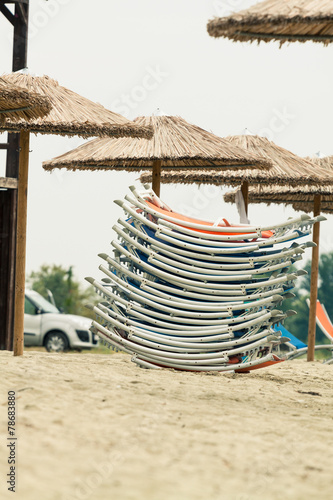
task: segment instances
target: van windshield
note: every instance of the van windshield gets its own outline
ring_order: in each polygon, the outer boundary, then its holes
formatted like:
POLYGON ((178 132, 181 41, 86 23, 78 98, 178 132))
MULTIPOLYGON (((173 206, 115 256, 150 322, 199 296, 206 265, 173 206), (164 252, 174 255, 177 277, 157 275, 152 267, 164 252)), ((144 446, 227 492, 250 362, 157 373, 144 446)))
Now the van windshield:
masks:
POLYGON ((38 293, 39 292, 28 290, 30 291, 25 293, 28 297, 36 306, 39 309, 44 313, 60 313, 60 311, 52 304, 38 293))

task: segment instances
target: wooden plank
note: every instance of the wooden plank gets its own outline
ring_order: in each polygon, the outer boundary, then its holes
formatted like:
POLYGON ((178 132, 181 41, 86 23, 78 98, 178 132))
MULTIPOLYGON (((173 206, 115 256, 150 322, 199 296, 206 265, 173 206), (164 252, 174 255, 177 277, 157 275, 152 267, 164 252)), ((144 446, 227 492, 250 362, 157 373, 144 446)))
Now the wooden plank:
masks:
POLYGON ((18 185, 18 181, 16 178, 4 177, 0 177, 0 188, 15 189, 17 189, 18 185))
POLYGON ((16 251, 15 295, 14 324, 14 356, 23 355, 24 333, 24 313, 25 291, 25 274, 26 252, 26 237, 27 215, 27 201, 28 179, 29 155, 29 141, 30 135, 28 131, 21 131, 20 136, 20 153, 19 168, 18 191, 17 216, 16 251))
POLYGON ((23 23, 26 25, 28 25, 28 17, 26 9, 26 5, 25 7, 22 3, 16 3, 16 6, 20 14, 19 14, 23 23))
POLYGON ((23 6, 16 2, 15 7, 15 14, 14 33, 13 56, 12 68, 13 72, 18 71, 27 66, 27 59, 28 37, 28 30, 29 8, 29 4, 24 4, 23 6), (21 12, 23 8, 25 15, 23 19, 21 12))
POLYGON ((12 13, 5 5, 1 4, 0 5, 0 11, 13 26, 15 22, 15 17, 12 13))
POLYGON ((17 190, 11 189, 7 190, 0 190, 0 285, 0 350, 13 351, 13 334, 14 300, 15 284, 14 280, 15 272, 15 263, 10 259, 15 249, 16 233, 12 231, 12 227, 16 227, 17 190))
MULTIPOLYGON (((317 245, 312 248, 311 276, 310 293, 310 307, 309 316, 308 339, 307 361, 314 361, 316 332, 316 310, 318 287, 319 254, 320 223, 319 222, 313 225, 313 242, 317 245)), ((321 195, 315 195, 314 200, 314 217, 320 215, 321 201, 321 195)))
POLYGON ((248 181, 243 181, 241 185, 241 191, 243 196, 245 209, 246 215, 248 215, 248 197, 249 185, 248 181))
POLYGON ((152 188, 155 193, 158 197, 160 196, 160 192, 161 174, 161 160, 155 160, 153 163, 152 182, 152 188))
MULTIPOLYGON (((16 247, 16 235, 17 189, 9 189, 0 191, 0 208, 4 217, 0 222, 0 256, 1 260, 0 273, 0 349, 13 350, 14 320, 15 273, 16 261, 15 251, 16 247)), ((20 0, 12 1, 0 0, 0 5, 11 4, 15 4, 14 27, 14 35, 12 71, 17 71, 26 67, 27 63, 28 28, 29 0, 20 0), (21 8, 23 4, 24 9, 21 8)), ((12 133, 8 135, 8 143, 2 149, 7 149, 6 176, 12 178, 18 178, 19 154, 19 134, 12 133)), ((13 18, 10 15, 10 23, 13 18)))

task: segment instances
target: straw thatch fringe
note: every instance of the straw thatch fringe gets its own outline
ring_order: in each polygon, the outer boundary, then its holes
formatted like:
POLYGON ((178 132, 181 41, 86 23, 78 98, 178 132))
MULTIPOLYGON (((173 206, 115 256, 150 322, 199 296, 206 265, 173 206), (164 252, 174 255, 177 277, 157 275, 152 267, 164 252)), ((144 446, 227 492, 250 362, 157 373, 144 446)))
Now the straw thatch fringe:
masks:
MULTIPOLYGON (((272 203, 276 204, 280 203, 285 204, 289 204, 295 202, 300 206, 303 204, 308 204, 313 207, 314 196, 320 193, 323 204, 333 204, 333 185, 314 184, 312 185, 280 186, 274 186, 270 185, 264 186, 250 186, 248 194, 248 200, 251 204, 262 203, 269 205, 272 203)), ((324 169, 329 175, 333 175, 333 155, 321 158, 316 156, 314 157, 305 157, 304 159, 324 169)), ((228 203, 234 203, 235 199, 236 191, 231 191, 224 194, 224 201, 228 203)))
POLYGON ((207 28, 209 34, 214 37, 225 37, 237 41, 259 41, 268 42, 272 40, 278 40, 281 45, 286 42, 298 41, 303 42, 310 40, 323 43, 327 45, 333 42, 333 5, 331 0, 290 0, 286 1, 276 0, 266 0, 248 8, 223 18, 215 18, 208 23, 207 28))
MULTIPOLYGON (((265 203, 269 205, 270 203, 279 204, 286 204, 296 202, 312 203, 316 194, 321 194, 323 201, 333 203, 333 186, 320 186, 322 185, 314 186, 305 185, 303 186, 259 186, 249 188, 248 197, 248 201, 252 204, 265 203)), ((228 203, 234 203, 235 199, 236 191, 226 192, 224 196, 224 201, 228 203)))
MULTIPOLYGON (((195 169, 189 170, 170 170, 161 174, 161 182, 171 184, 175 183, 188 184, 192 183, 199 184, 228 185, 232 186, 239 185, 246 180, 251 184, 261 184, 270 186, 274 184, 286 186, 312 185, 321 186, 333 184, 333 176, 326 170, 282 148, 265 138, 257 136, 245 135, 241 136, 231 136, 226 138, 234 145, 238 146, 246 150, 271 160, 274 166, 271 169, 263 171, 245 169, 234 171, 228 169, 210 170, 195 169)), ((151 182, 151 173, 143 173, 140 178, 141 182, 151 182)))
MULTIPOLYGON (((313 203, 301 202, 297 202, 292 204, 292 206, 294 210, 309 213, 313 212, 314 207, 313 203)), ((320 207, 321 213, 332 214, 333 214, 333 203, 331 202, 322 202, 320 207)))
MULTIPOLYGON (((314 209, 314 196, 305 196, 302 201, 299 197, 297 202, 290 199, 281 199, 281 197, 277 197, 276 199, 267 197, 260 198, 254 197, 249 192, 249 204, 263 204, 269 206, 272 204, 278 204, 291 205, 294 210, 308 213, 312 213, 314 209)), ((322 196, 321 205, 321 212, 331 214, 333 213, 333 196, 331 193, 330 198, 328 197, 322 196)), ((224 198, 225 203, 235 203, 235 197, 236 191, 225 193, 224 198)))
POLYGON ((151 169, 155 160, 161 160, 163 169, 187 168, 196 169, 220 167, 232 169, 242 167, 248 169, 266 169, 272 166, 271 160, 251 151, 247 151, 201 128, 191 124, 179 117, 171 116, 152 116, 150 117, 138 117, 133 122, 139 126, 147 127, 151 126, 155 132, 152 140, 126 138, 112 139, 100 138, 90 141, 71 151, 52 160, 43 163, 43 169, 50 170, 57 168, 65 168, 69 170, 83 169, 88 170, 105 169, 140 170, 151 169))
POLYGON ((320 157, 316 156, 314 157, 307 157, 303 158, 325 169, 333 169, 333 156, 320 157))
POLYGON ((40 118, 47 114, 51 109, 51 104, 49 99, 45 96, 43 96, 35 92, 31 92, 5 81, 5 80, 0 77, 0 120, 3 121, 7 118, 14 120, 27 120, 40 118))
MULTIPOLYGON (((297 186, 300 184, 304 185, 313 182, 312 178, 306 175, 297 177, 291 176, 282 177, 275 173, 272 174, 269 179, 260 172, 254 170, 242 169, 235 171, 228 169, 220 168, 217 172, 210 169, 186 170, 169 170, 161 173, 161 183, 166 184, 193 184, 204 185, 206 184, 219 186, 223 185, 235 187, 246 181, 253 184, 258 184, 264 186, 268 184, 273 184, 291 187, 297 186)), ((140 177, 141 183, 152 183, 152 176, 151 172, 143 172, 140 177)), ((333 178, 324 181, 325 184, 333 183, 333 178)))
POLYGON ((58 82, 46 76, 40 77, 33 77, 29 75, 18 73, 14 73, 7 75, 3 75, 3 80, 46 97, 50 100, 52 108, 47 116, 26 123, 23 119, 16 121, 7 119, 0 123, 0 129, 15 132, 26 130, 37 133, 87 137, 100 136, 114 136, 119 137, 126 136, 151 138, 153 133, 151 127, 142 127, 113 112, 106 109, 100 104, 95 103, 58 84, 58 82))

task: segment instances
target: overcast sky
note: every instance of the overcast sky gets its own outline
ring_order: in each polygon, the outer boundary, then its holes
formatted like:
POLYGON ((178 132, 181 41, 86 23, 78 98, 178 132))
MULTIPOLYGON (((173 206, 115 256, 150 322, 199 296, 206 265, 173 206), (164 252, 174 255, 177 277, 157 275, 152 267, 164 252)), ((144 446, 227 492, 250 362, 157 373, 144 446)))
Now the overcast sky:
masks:
MULTIPOLYGON (((267 136, 278 144, 300 155, 333 154, 331 115, 333 110, 332 87, 333 65, 333 48, 312 43, 284 45, 280 50, 278 43, 260 44, 238 43, 209 37, 206 28, 207 21, 216 15, 220 16, 253 5, 255 1, 225 0, 102 0, 95 2, 85 0, 30 0, 30 37, 28 51, 28 66, 32 72, 40 75, 47 74, 78 93, 132 119, 140 115, 151 115, 158 108, 165 114, 181 116, 188 121, 222 136, 241 134, 247 128, 252 132, 267 136)), ((113 199, 124 198, 129 186, 137 181, 138 173, 100 172, 75 172, 57 171, 49 174, 42 169, 42 161, 53 158, 83 143, 82 139, 38 135, 31 138, 28 203, 27 274, 45 264, 73 266, 75 277, 81 281, 87 276, 99 277, 100 252, 111 253, 110 242, 114 236, 112 227, 121 213, 120 208, 113 204, 113 199)), ((224 203, 221 195, 227 189, 189 186, 162 186, 160 197, 177 210, 212 219, 222 216, 236 223, 239 219, 235 207, 224 203)), ((295 215, 291 208, 279 206, 249 205, 249 216, 252 223, 265 224, 295 215)), ((12 30, 8 21, 0 14, 0 74, 11 71, 12 47, 12 30)), ((333 216, 328 216, 321 229, 321 251, 333 251, 333 216)), ((0 151, 0 176, 4 175, 5 153, 0 151)))

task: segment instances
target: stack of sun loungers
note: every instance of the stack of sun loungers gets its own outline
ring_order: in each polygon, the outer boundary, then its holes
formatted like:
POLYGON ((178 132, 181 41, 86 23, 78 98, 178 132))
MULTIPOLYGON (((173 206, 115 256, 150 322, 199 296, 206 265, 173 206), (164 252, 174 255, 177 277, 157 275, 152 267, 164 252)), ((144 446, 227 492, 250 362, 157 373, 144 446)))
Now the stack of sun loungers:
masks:
POLYGON ((270 227, 243 225, 231 225, 226 219, 219 219, 215 223, 192 219, 172 211, 150 190, 139 192, 131 186, 131 195, 115 203, 121 206, 125 214, 113 228, 119 239, 112 241, 113 255, 99 254, 104 262, 99 268, 103 274, 101 281, 86 277, 101 296, 101 301, 93 309, 97 316, 91 328, 108 346, 132 354, 132 360, 141 366, 149 368, 167 367, 176 369, 200 371, 244 371, 277 363, 285 359, 274 353, 276 346, 289 340, 273 327, 294 311, 283 313, 279 308, 282 301, 291 296, 296 278, 305 271, 290 272, 291 264, 301 259, 305 248, 314 245, 310 242, 295 242, 310 233, 314 223, 324 217, 311 218, 305 214, 270 227))

